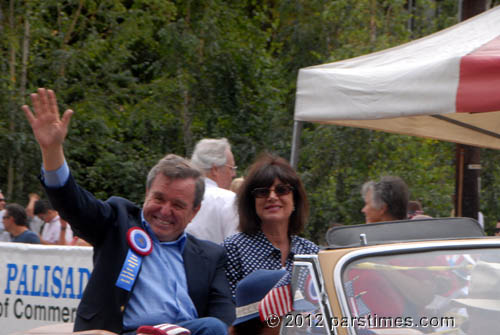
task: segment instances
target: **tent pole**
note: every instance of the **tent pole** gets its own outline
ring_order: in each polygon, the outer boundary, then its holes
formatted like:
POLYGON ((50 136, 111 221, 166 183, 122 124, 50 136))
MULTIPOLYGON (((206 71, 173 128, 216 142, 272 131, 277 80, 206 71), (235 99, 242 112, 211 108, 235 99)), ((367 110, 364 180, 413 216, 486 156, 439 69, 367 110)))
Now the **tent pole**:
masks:
POLYGON ((298 165, 298 156, 300 148, 300 139, 302 128, 302 121, 300 121, 294 120, 292 144, 290 162, 291 166, 296 170, 298 165))

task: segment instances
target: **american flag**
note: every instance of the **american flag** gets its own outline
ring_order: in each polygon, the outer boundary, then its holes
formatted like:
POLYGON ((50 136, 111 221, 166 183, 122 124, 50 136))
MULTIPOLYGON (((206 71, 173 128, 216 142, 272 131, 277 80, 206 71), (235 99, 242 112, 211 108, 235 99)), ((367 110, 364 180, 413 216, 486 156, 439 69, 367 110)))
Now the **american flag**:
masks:
POLYGON ((288 271, 278 282, 266 295, 259 303, 259 313, 261 321, 266 321, 271 315, 280 317, 292 311, 292 303, 293 301, 291 293, 291 288, 290 281, 291 277, 288 271))

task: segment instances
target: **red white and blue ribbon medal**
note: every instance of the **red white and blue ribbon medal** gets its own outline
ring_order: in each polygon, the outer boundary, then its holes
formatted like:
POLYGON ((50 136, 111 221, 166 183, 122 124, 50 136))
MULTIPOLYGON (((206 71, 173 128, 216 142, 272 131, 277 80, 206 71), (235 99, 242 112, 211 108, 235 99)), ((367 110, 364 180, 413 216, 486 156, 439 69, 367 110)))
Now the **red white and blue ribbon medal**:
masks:
POLYGON ((133 227, 128 230, 127 235, 127 241, 132 250, 141 256, 145 256, 149 255, 152 251, 153 247, 152 241, 148 234, 143 230, 137 227, 133 227))
POLYGON ((145 231, 137 227, 132 227, 127 232, 127 241, 130 247, 115 286, 117 286, 128 291, 131 290, 136 279, 142 262, 142 257, 150 254, 153 249, 153 244, 151 239, 145 231))

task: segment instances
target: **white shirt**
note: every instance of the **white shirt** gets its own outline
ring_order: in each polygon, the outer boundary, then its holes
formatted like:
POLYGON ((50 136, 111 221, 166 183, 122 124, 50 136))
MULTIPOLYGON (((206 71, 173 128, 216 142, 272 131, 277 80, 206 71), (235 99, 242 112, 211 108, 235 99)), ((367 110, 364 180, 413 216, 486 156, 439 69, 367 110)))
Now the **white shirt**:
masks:
MULTIPOLYGON (((41 235, 42 239, 50 243, 57 243, 59 240, 61 228, 60 217, 56 215, 51 221, 44 224, 41 235)), ((66 243, 70 243, 73 237, 73 234, 69 225, 67 225, 65 236, 66 243)))
POLYGON ((225 238, 238 232, 237 228, 239 221, 235 201, 237 196, 234 192, 224 189, 218 187, 215 181, 205 177, 205 191, 200 210, 186 228, 186 232, 191 234, 200 239, 208 240, 218 244, 221 244, 225 238))

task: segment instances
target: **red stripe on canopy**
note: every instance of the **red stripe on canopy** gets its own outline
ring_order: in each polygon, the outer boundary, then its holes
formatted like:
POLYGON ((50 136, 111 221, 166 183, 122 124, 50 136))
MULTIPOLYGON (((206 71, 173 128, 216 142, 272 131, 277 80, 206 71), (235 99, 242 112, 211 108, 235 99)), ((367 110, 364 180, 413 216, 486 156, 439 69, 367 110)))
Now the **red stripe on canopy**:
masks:
POLYGON ((460 76, 456 100, 456 111, 460 113, 473 113, 495 111, 500 111, 500 36, 499 36, 466 56, 462 57, 460 64, 460 76))

